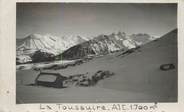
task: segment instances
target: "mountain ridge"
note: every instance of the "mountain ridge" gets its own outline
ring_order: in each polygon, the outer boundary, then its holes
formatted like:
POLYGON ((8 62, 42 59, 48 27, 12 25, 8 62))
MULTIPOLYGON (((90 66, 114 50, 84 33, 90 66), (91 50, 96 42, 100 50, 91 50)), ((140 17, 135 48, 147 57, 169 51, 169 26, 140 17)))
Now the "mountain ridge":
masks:
POLYGON ((61 54, 58 56, 61 57, 64 59, 75 59, 82 58, 88 55, 104 55, 109 53, 114 52, 121 50, 123 50, 132 49, 144 44, 145 44, 155 39, 151 36, 147 34, 136 34, 138 35, 137 37, 135 33, 134 35, 127 36, 126 33, 122 32, 117 32, 119 33, 114 33, 107 35, 103 35, 103 34, 93 38, 93 39, 90 40, 80 44, 73 46, 65 51, 61 54), (140 38, 141 36, 141 40, 140 38))
POLYGON ((17 44, 19 44, 16 49, 18 51, 17 55, 31 55, 36 51, 41 50, 46 52, 51 53, 55 55, 62 52, 72 46, 81 43, 79 42, 83 42, 87 40, 84 40, 84 38, 77 36, 78 37, 62 38, 58 37, 50 35, 50 34, 45 35, 35 34, 30 34, 30 35, 22 39, 17 39, 17 44), (24 53, 28 50, 33 50, 27 53, 24 53), (76 38, 74 39, 69 39, 71 38, 76 38))
POLYGON ((144 44, 154 39, 153 38, 153 37, 147 34, 146 34, 139 33, 137 37, 136 34, 132 35, 128 35, 124 32, 120 32, 110 34, 108 35, 102 34, 95 37, 91 39, 88 39, 84 37, 78 36, 73 36, 65 37, 67 36, 59 37, 53 36, 49 34, 44 35, 36 34, 31 34, 28 36, 22 39, 17 39, 17 47, 16 49, 17 53, 17 57, 21 60, 26 60, 23 62, 27 62, 25 61, 30 59, 36 52, 36 51, 45 52, 46 54, 50 54, 61 57, 61 54, 63 59, 71 59, 82 58, 88 55, 104 55, 113 52, 121 50, 131 49, 144 44), (25 59, 26 58, 27 58, 30 57, 29 59, 25 59))

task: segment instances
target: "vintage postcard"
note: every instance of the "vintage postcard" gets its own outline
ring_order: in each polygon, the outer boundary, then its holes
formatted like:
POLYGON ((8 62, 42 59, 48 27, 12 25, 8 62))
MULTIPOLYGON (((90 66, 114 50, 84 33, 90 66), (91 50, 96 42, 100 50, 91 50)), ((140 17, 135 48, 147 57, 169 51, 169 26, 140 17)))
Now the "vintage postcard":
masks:
POLYGON ((182 48, 184 43, 183 35, 182 8, 183 0, 167 0, 137 1, 99 1, 94 2, 86 1, 27 1, 25 0, 8 2, 4 0, 2 1, 1 26, 1 50, 2 62, 0 74, 1 81, 2 109, 0 105, 0 111, 5 112, 23 111, 24 112, 63 112, 67 111, 90 112, 109 111, 128 112, 141 111, 150 112, 178 112, 182 110, 182 89, 183 69, 182 71, 183 62, 181 58, 183 54, 182 48))

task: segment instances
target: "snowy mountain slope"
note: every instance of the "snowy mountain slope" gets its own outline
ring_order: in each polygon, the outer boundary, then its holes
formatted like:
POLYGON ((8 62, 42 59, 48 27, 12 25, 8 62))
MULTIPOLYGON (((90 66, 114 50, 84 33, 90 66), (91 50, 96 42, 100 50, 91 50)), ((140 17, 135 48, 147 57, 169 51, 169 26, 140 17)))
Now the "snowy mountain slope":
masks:
POLYGON ((32 34, 27 37, 21 40, 17 40, 17 55, 31 55, 36 51, 40 50, 44 52, 50 53, 55 55, 60 53, 69 48, 72 46, 73 46, 82 42, 86 41, 85 39, 79 36, 75 37, 68 37, 66 38, 62 37, 62 38, 50 35, 51 34, 44 35, 36 34, 32 34))
POLYGON ((110 89, 121 90, 131 90, 136 92, 145 91, 146 94, 150 94, 154 95, 155 101, 177 101, 177 30, 173 30, 156 41, 154 41, 143 46, 136 52, 122 58, 120 57, 123 60, 115 61, 115 60, 111 62, 111 66, 118 75, 111 79, 102 83, 102 87, 110 89), (176 68, 173 70, 166 71, 162 71, 158 68, 163 64, 167 64, 170 63, 174 64, 176 68), (119 68, 113 68, 113 66, 115 66, 119 68), (121 65, 119 67, 116 65, 121 65), (117 86, 117 85, 121 85, 122 86, 117 86))
POLYGON ((85 42, 74 46, 63 52, 61 55, 63 59, 71 59, 82 58, 88 55, 103 55, 117 51, 121 50, 125 50, 135 48, 138 46, 142 45, 148 42, 152 41, 152 39, 150 35, 146 34, 137 34, 131 35, 129 36, 125 34, 127 33, 121 32, 116 33, 118 34, 114 33, 113 33, 109 35, 100 35, 96 37, 91 40, 85 42))
POLYGON ((87 72, 92 73, 98 70, 109 70, 115 73, 116 75, 110 79, 99 82, 98 86, 109 90, 118 91, 118 92, 122 91, 122 95, 124 92, 133 92, 135 95, 119 96, 114 96, 117 92, 112 92, 111 96, 108 97, 114 98, 113 102, 132 102, 130 101, 137 102, 160 102, 177 101, 177 30, 173 30, 160 38, 159 39, 142 46, 141 48, 134 52, 130 54, 125 56, 121 55, 123 51, 116 53, 93 59, 93 60, 88 63, 68 69, 59 71, 62 74, 83 73, 87 72), (165 71, 160 70, 160 66, 163 64, 167 64, 170 63, 174 64, 175 68, 171 70, 165 71), (137 97, 136 93, 141 93, 145 95, 145 97, 137 97), (146 97, 147 94, 150 97, 146 97))
MULTIPOLYGON (((97 57, 90 61, 77 66, 66 68, 68 69, 54 70, 54 71, 66 76, 69 76, 74 74, 89 73, 94 73, 99 70, 108 70, 116 74, 112 77, 99 82, 96 86, 92 87, 76 87, 59 89, 40 87, 36 87, 26 86, 26 84, 33 83, 39 72, 32 70, 17 71, 17 102, 20 103, 80 103, 89 102, 87 103, 95 102, 99 103, 120 102, 120 103, 125 102, 177 102, 177 30, 173 30, 160 38, 147 44, 142 46, 134 52, 130 54, 123 56, 123 51, 118 52, 102 56, 103 57, 97 57), (160 70, 160 65, 170 63, 175 64, 175 69, 164 71, 160 70)), ((51 69, 50 72, 54 72, 51 69)))

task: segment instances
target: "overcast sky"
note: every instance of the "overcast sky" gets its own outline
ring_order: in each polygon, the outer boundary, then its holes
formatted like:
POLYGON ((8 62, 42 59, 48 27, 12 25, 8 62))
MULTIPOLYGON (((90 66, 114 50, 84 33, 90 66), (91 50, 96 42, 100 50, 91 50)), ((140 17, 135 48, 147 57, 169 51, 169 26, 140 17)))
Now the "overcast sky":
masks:
POLYGON ((177 27, 177 4, 128 4, 118 3, 120 4, 110 3, 105 4, 103 3, 44 3, 18 3, 17 6, 17 38, 23 38, 30 34, 34 33, 43 34, 51 34, 57 36, 61 36, 78 35, 87 37, 91 37, 96 36, 100 34, 109 34, 114 32, 123 31, 129 34, 136 33, 146 33, 150 34, 154 36, 160 36, 164 34, 177 27))

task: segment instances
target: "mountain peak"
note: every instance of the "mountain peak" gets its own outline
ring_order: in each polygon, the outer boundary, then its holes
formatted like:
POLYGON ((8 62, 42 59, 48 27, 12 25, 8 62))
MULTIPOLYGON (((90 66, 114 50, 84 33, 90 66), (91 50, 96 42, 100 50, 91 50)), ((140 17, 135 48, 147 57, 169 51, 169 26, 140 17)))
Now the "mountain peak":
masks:
POLYGON ((37 33, 34 33, 30 34, 30 36, 38 36, 42 35, 37 33))
POLYGON ((17 48, 17 55, 32 55, 34 52, 39 50, 54 54, 56 55, 63 52, 65 50, 77 44, 81 43, 85 41, 82 37, 65 37, 61 38, 56 36, 52 36, 51 34, 42 35, 40 34, 34 33, 32 34, 31 34, 20 41, 16 42, 18 43, 17 48))
POLYGON ((42 35, 35 33, 33 34, 31 34, 27 37, 30 38, 35 39, 42 38, 42 35))

